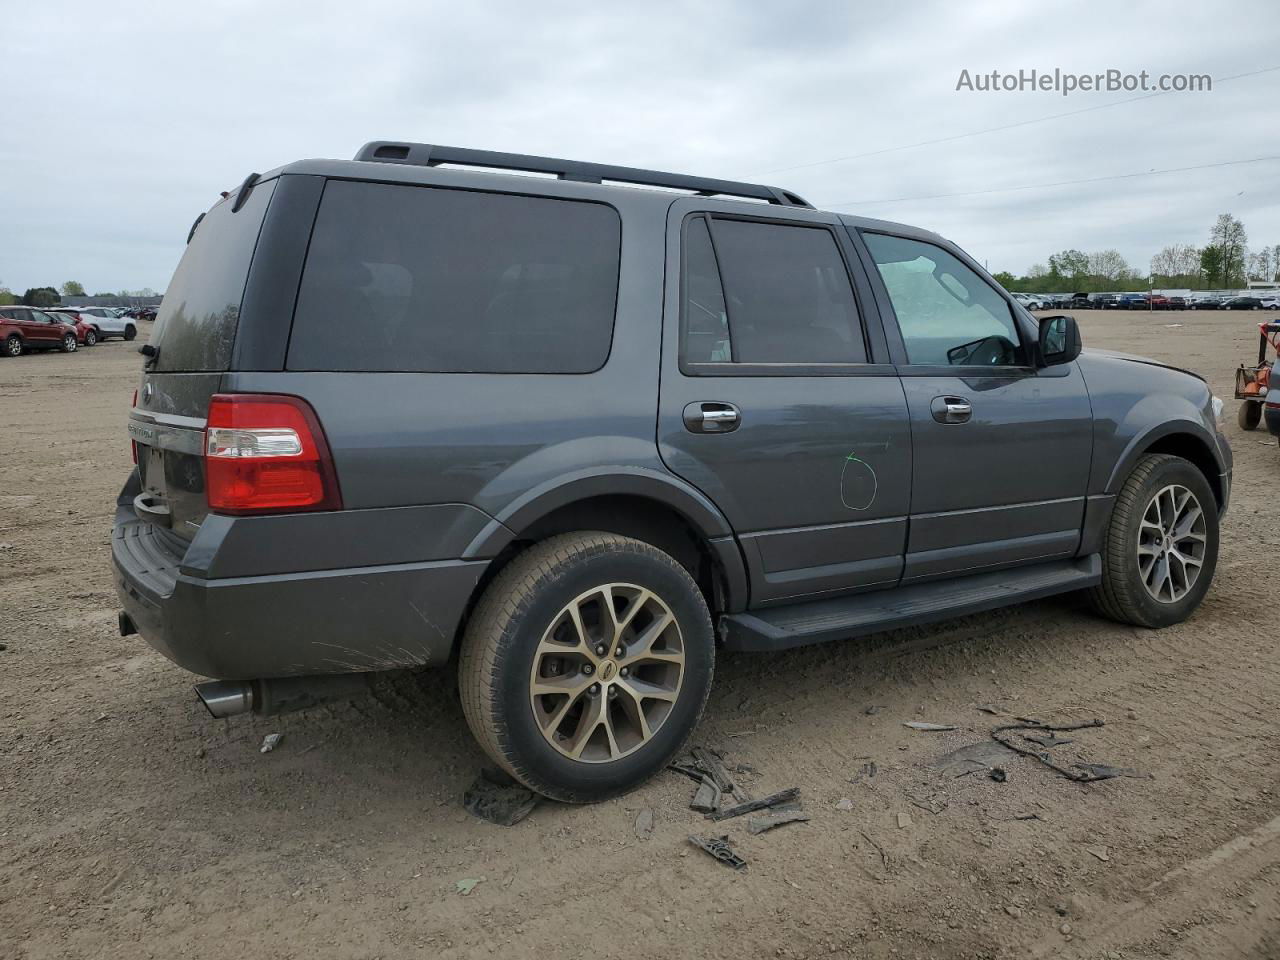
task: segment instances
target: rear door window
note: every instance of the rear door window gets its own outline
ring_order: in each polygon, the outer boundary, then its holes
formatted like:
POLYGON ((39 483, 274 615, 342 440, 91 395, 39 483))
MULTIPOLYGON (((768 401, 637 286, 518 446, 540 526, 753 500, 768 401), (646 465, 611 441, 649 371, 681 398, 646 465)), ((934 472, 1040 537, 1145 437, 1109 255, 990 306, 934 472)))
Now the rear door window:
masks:
MULTIPOLYGON (((714 262, 701 250, 701 232, 691 228, 687 241, 688 294, 691 299, 699 289, 714 290, 711 273, 718 261, 734 362, 804 364, 866 363, 867 357, 861 325, 847 269, 832 232, 827 228, 714 217, 710 219, 710 238, 714 246, 714 262)), ((718 304, 686 302, 689 334, 713 324, 710 317, 694 317, 697 311, 714 313, 718 304)), ((687 354, 692 363, 709 359, 705 346, 687 354)), ((711 347, 711 359, 722 357, 726 347, 711 347)))
POLYGON ((288 368, 294 370, 520 373, 587 373, 602 367, 610 351, 616 303, 620 252, 620 219, 615 209, 599 203, 425 187, 331 180, 326 186, 309 249, 290 338, 288 368))
MULTIPOLYGON (((191 239, 164 296, 150 341, 160 349, 154 369, 158 372, 224 371, 229 368, 244 290, 257 239, 276 181, 257 184, 239 211, 232 213, 233 200, 225 198, 204 216, 191 239)), ((109 319, 105 310, 97 307, 91 312, 103 319, 109 319)))

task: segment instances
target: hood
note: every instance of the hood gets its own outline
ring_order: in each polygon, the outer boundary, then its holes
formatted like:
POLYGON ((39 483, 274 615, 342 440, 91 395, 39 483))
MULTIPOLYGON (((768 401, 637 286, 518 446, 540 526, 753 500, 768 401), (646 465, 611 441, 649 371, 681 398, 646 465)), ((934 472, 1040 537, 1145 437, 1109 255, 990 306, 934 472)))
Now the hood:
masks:
POLYGON ((1207 383, 1204 377, 1197 373, 1188 369, 1161 362, 1150 358, 1113 351, 1103 350, 1092 348, 1084 348, 1082 355, 1087 356, 1102 357, 1117 360, 1127 361, 1176 371, 1187 374, 1207 383))

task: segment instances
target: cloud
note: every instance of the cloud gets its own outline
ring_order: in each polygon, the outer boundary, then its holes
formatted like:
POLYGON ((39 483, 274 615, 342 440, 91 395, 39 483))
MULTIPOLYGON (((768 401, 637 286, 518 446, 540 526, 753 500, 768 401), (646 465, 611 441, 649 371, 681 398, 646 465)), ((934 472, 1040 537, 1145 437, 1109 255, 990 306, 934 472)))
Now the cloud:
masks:
MULTIPOLYGON (((733 178, 957 134, 1123 99, 1132 94, 974 93, 954 90, 961 69, 1204 72, 1219 77, 1280 64, 1271 29, 1240 30, 1240 24, 1277 25, 1274 5, 1258 0, 1237 5, 1229 18, 1213 7, 1171 11, 1161 4, 976 2, 859 5, 818 0, 786 5, 701 3, 627 5, 367 3, 358 6, 303 3, 108 4, 63 0, 6 10, 6 139, 0 146, 0 210, 6 225, 0 244, 0 280, 17 289, 76 278, 93 290, 166 286, 194 216, 248 173, 309 156, 347 157, 370 139, 405 139, 564 156, 733 178), (78 37, 73 53, 53 57, 48 46, 71 31, 78 37)), ((1012 130, 762 176, 821 204, 848 199, 867 201, 841 210, 921 224, 952 237, 993 268, 1020 271, 1062 247, 1117 248, 1139 269, 1166 242, 1204 242, 1215 214, 1228 210, 1244 220, 1255 245, 1280 242, 1280 163, 1258 164, 1115 182, 895 203, 874 201, 1050 182, 1275 154, 1273 112, 1280 72, 1218 84, 1212 92, 1165 96, 1012 130)))

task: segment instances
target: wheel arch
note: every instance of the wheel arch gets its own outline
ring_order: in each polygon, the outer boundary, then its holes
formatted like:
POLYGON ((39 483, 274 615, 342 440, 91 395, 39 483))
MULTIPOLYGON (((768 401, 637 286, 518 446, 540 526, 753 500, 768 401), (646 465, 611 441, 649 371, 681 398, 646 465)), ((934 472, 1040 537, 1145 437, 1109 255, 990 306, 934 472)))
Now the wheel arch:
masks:
POLYGON ((702 590, 713 612, 744 610, 749 596, 745 561, 729 522, 706 496, 675 478, 644 468, 581 472, 529 492, 506 508, 468 545, 463 558, 493 558, 467 606, 467 615, 489 583, 524 547, 554 535, 577 530, 597 530, 640 539, 667 552, 687 568, 702 590))
POLYGON ((1112 494, 1117 493, 1139 459, 1147 454, 1169 454, 1188 460, 1201 471, 1213 492, 1220 509, 1224 506, 1226 494, 1222 477, 1225 467, 1216 451, 1216 446, 1200 425, 1190 421, 1170 421, 1156 426, 1133 440, 1113 469, 1105 490, 1112 494))

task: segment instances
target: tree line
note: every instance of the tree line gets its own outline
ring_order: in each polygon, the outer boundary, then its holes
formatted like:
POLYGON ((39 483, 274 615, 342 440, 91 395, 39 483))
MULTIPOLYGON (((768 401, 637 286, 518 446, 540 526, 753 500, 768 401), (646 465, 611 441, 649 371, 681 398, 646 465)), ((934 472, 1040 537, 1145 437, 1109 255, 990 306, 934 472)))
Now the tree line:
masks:
POLYGON ((1245 225, 1231 214, 1223 213, 1218 216, 1210 231, 1208 243, 1202 247, 1189 244, 1174 244, 1163 248, 1151 258, 1148 273, 1139 273, 1115 248, 1089 254, 1073 248, 1049 256, 1046 264, 1034 263, 1023 277, 1017 277, 1007 271, 995 274, 995 278, 1009 291, 1035 293, 1062 292, 1102 292, 1149 285, 1154 287, 1200 289, 1244 288, 1248 281, 1274 281, 1280 278, 1280 243, 1250 251, 1245 225))
MULTIPOLYGON (((62 296, 85 296, 86 292, 82 284, 76 281, 67 281, 58 288, 50 286, 29 288, 19 295, 0 283, 0 305, 20 304, 37 307, 52 307, 60 305, 62 296)), ((137 290, 126 290, 95 293, 94 297, 113 297, 123 299, 134 297, 153 297, 159 294, 150 288, 144 288, 137 290)))

